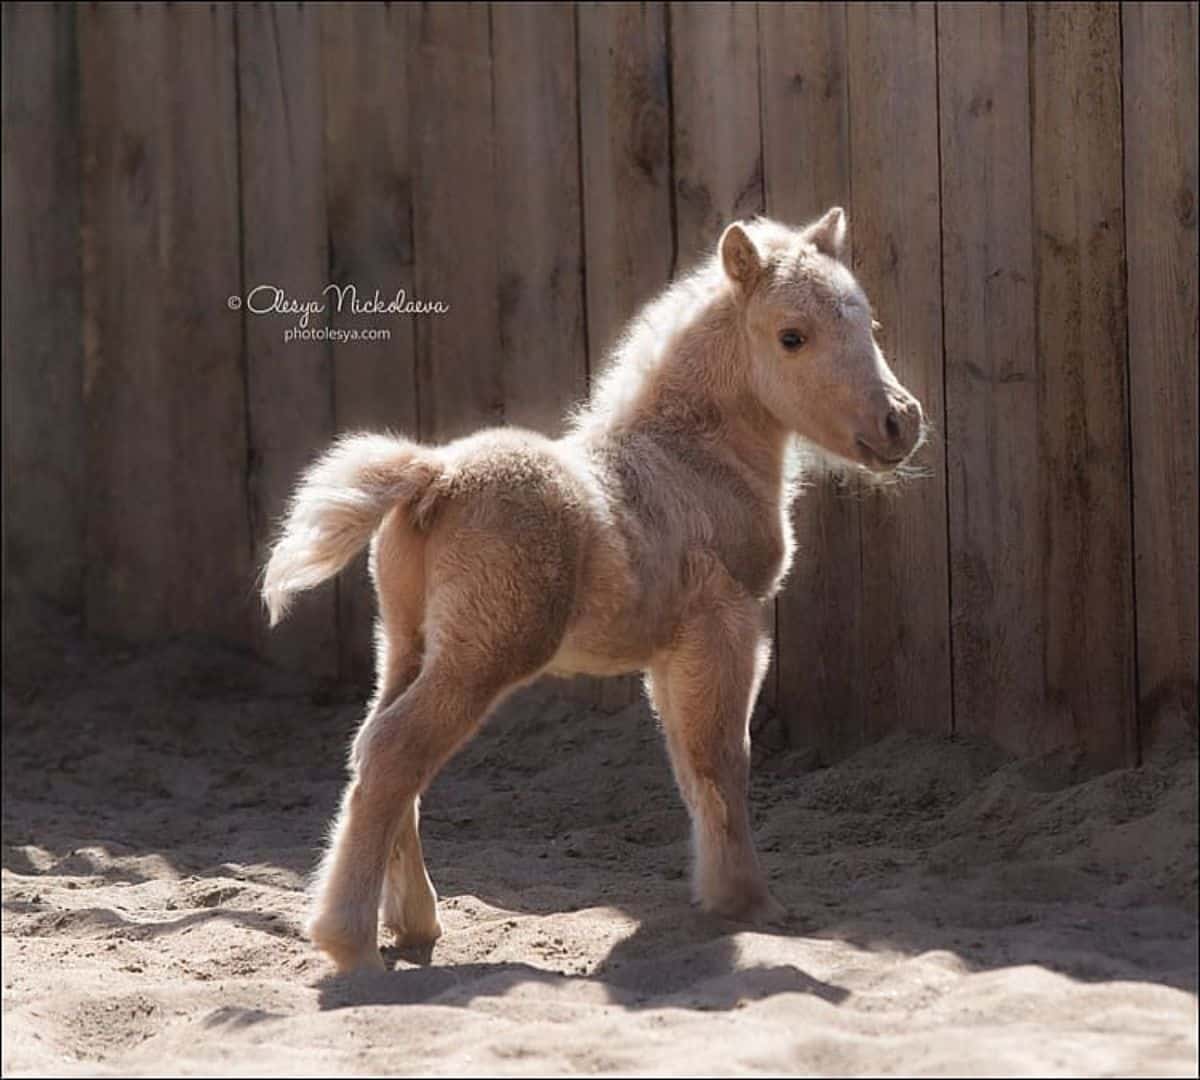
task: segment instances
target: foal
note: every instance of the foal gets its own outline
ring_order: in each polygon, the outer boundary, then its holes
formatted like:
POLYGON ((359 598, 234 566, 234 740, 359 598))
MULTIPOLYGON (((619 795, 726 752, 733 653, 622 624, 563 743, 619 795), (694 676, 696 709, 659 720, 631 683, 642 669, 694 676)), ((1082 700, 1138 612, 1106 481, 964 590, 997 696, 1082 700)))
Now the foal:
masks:
POLYGON ((383 967, 377 943, 378 912, 401 944, 431 943, 442 932, 418 834, 418 797, 503 696, 544 673, 607 675, 640 671, 662 724, 675 775, 693 823, 696 896, 706 910, 757 923, 781 917, 753 847, 747 808, 750 713, 769 659, 762 607, 776 592, 792 557, 784 453, 794 433, 871 472, 889 472, 909 457, 923 436, 921 405, 895 378, 874 339, 871 306, 841 258, 847 225, 841 208, 799 231, 765 219, 729 225, 712 257, 649 304, 633 322, 589 401, 560 441, 515 428, 490 429, 438 448, 389 435, 345 436, 303 476, 265 572, 263 592, 273 626, 285 615, 292 595, 334 576, 367 541, 379 609, 377 692, 350 752, 351 776, 317 881, 310 937, 344 970, 383 967))

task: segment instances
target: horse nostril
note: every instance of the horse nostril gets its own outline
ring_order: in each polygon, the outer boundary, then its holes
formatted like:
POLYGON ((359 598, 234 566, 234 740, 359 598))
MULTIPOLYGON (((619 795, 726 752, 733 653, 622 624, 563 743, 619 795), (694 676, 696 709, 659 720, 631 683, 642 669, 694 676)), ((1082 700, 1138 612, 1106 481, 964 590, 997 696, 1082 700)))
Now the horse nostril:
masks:
POLYGON ((898 415, 894 409, 889 409, 885 419, 885 428, 886 434, 889 440, 894 442, 900 437, 900 420, 898 415))

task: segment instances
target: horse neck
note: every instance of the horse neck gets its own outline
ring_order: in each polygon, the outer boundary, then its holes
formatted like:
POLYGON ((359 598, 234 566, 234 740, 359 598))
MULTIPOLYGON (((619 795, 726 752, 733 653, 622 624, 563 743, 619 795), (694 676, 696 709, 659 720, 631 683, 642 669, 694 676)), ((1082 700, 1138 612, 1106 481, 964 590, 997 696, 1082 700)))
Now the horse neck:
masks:
POLYGON ((666 433, 667 441, 679 440, 734 465, 758 489, 773 500, 783 489, 787 432, 753 392, 749 382, 748 344, 738 325, 731 298, 723 296, 708 304, 691 324, 681 329, 667 346, 667 353, 650 376, 640 402, 638 426, 666 433))

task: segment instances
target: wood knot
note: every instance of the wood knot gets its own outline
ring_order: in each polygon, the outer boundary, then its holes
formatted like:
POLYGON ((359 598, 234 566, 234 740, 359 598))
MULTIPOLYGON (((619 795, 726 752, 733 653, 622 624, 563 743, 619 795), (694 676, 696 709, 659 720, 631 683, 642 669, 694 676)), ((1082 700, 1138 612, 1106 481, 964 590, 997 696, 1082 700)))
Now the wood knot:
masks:
POLYGON ((1181 226, 1185 228, 1193 228, 1196 224, 1196 216, 1195 195, 1189 186, 1185 185, 1179 189, 1175 201, 1175 209, 1177 218, 1181 226))
POLYGON ((979 117, 991 113, 993 109, 993 100, 990 95, 976 94, 972 99, 968 107, 969 114, 973 117, 979 117))

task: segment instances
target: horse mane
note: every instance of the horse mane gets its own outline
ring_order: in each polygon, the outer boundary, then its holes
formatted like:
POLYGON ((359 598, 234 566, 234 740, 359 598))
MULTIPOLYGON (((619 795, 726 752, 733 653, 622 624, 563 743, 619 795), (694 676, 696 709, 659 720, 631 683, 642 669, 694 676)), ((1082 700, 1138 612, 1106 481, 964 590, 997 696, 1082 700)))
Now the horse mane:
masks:
POLYGON ((601 428, 621 427, 633 418, 646 387, 676 350, 680 336, 697 323, 726 286, 718 257, 711 255, 688 274, 675 280, 662 292, 647 302, 629 322, 605 358, 602 370, 594 379, 591 393, 568 420, 573 433, 585 433, 601 428))

